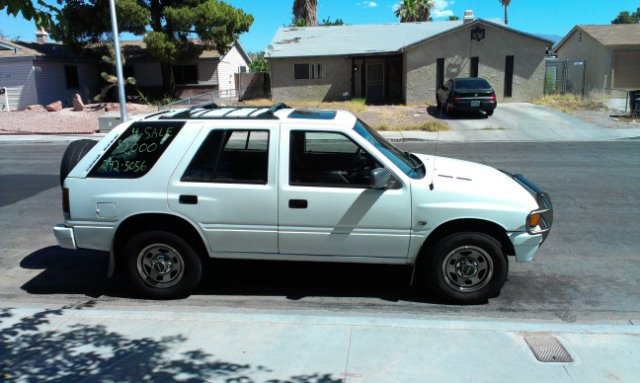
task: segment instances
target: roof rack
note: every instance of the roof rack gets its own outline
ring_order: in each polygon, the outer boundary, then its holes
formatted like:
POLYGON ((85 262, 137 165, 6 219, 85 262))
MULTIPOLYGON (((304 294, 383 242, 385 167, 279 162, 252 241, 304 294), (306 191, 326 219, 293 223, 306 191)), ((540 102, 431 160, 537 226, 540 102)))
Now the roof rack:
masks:
POLYGON ((208 103, 194 106, 189 109, 173 114, 160 116, 159 119, 277 119, 274 113, 279 110, 288 107, 285 103, 277 103, 268 108, 256 106, 220 106, 214 103, 208 103), (221 114, 210 114, 206 112, 217 109, 229 109, 221 114), (244 109, 251 109, 251 111, 245 114, 239 114, 233 113, 244 109))

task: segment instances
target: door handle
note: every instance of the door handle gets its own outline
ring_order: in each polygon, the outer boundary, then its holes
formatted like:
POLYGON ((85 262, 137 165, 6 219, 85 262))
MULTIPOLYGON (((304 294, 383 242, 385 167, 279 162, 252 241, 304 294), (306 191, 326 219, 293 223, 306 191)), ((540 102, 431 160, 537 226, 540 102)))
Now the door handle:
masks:
POLYGON ((198 203, 198 196, 196 195, 180 195, 179 198, 179 203, 182 204, 194 204, 194 205, 198 203))
POLYGON ((290 200, 289 201, 289 208, 296 209, 304 209, 308 207, 308 202, 307 200, 299 199, 292 199, 290 200))

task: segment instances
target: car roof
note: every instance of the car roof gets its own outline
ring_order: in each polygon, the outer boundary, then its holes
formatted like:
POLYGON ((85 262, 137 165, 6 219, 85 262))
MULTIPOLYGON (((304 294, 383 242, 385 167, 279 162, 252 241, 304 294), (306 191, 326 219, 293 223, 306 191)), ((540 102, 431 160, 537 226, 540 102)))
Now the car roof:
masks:
POLYGON ((269 107, 261 106, 218 106, 216 103, 198 105, 191 108, 173 109, 150 114, 144 117, 144 120, 278 120, 282 122, 316 122, 334 122, 340 125, 345 125, 352 127, 355 122, 356 117, 350 112, 342 110, 306 109, 298 109, 292 108, 282 103, 275 104, 269 107))

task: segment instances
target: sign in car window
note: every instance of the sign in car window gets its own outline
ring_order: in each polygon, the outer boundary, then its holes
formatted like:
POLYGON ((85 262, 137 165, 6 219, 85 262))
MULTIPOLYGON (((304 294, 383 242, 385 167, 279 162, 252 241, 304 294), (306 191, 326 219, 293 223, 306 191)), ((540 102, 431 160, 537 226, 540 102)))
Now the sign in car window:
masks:
POLYGON ((112 145, 99 161, 89 174, 90 177, 115 178, 138 178, 146 174, 155 164, 183 127, 186 122, 170 121, 134 122, 112 145))

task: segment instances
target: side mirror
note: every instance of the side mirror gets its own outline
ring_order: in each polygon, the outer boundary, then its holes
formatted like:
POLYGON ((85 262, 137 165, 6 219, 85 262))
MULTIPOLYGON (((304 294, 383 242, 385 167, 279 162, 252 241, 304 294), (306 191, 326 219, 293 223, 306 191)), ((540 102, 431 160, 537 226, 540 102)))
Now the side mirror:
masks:
POLYGON ((383 168, 375 168, 370 171, 370 188, 379 190, 384 189, 388 189, 390 186, 393 179, 387 170, 383 168))

